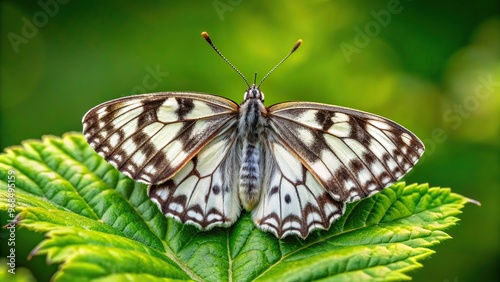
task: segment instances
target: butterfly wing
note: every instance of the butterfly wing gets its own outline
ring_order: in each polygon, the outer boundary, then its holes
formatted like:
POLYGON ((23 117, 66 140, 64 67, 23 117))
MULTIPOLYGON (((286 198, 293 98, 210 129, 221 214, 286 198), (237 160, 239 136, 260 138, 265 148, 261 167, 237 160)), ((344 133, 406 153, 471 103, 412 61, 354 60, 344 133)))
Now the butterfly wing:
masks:
POLYGON ((227 130, 210 142, 177 173, 170 179, 163 183, 150 186, 148 192, 149 196, 166 216, 171 217, 179 221, 197 226, 204 229, 209 229, 215 226, 228 226, 234 223, 239 216, 241 207, 236 187, 238 182, 238 174, 236 170, 240 165, 239 153, 240 149, 237 144, 236 131, 232 130, 227 130))
POLYGON ((154 184, 163 183, 174 175, 208 143, 229 128, 235 125, 238 112, 238 105, 230 100, 216 96, 198 93, 162 92, 126 97, 110 101, 97 106, 89 111, 83 118, 83 132, 88 142, 99 154, 120 171, 135 180, 148 184, 154 184))
POLYGON ((274 233, 279 239, 292 234, 305 238, 313 229, 328 229, 332 223, 344 213, 345 203, 334 200, 317 180, 313 174, 307 169, 295 155, 271 134, 269 141, 264 147, 270 152, 265 152, 266 160, 266 165, 260 202, 252 212, 253 221, 260 229, 274 233))
POLYGON ((352 202, 373 194, 383 189, 404 176, 416 163, 424 151, 424 145, 414 134, 396 123, 380 116, 346 108, 316 103, 304 102, 290 102, 273 105, 269 109, 269 125, 284 146, 291 151, 314 176, 335 200, 342 202, 352 202))

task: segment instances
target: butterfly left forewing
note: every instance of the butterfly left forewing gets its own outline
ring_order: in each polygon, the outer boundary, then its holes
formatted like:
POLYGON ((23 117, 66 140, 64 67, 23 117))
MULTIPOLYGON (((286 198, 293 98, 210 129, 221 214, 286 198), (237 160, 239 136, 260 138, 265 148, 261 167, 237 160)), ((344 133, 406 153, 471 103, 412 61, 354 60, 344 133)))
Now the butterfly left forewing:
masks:
POLYGON ((424 147, 421 141, 412 133, 394 122, 379 116, 351 109, 322 104, 305 102, 292 102, 274 105, 269 108, 270 126, 284 145, 294 153, 336 201, 351 202, 375 193, 388 186, 402 177, 413 167, 423 153, 424 147))
POLYGON ((205 145, 218 135, 223 128, 231 127, 235 122, 238 111, 238 105, 227 99, 216 96, 198 93, 162 92, 127 97, 114 100, 99 105, 87 112, 83 119, 83 132, 90 145, 111 164, 123 173, 138 181, 149 184, 155 184, 163 182, 171 177, 185 165, 205 145))

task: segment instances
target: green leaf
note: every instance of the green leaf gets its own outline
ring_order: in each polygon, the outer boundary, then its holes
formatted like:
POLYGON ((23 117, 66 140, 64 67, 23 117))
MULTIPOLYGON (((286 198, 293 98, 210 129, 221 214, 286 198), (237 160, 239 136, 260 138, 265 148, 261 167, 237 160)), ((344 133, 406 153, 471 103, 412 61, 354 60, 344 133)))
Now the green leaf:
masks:
POLYGON ((167 219, 147 197, 145 185, 136 183, 118 172, 93 151, 81 134, 71 133, 60 138, 49 136, 40 141, 26 141, 21 146, 7 149, 5 154, 0 155, 0 210, 6 210, 15 205, 17 227, 44 233, 47 237, 33 250, 32 255, 47 255, 48 262, 60 264, 53 281, 119 280, 142 281, 200 280, 209 281, 242 281, 305 280, 328 279, 334 281, 357 280, 409 280, 408 271, 421 267, 420 261, 434 252, 429 248, 451 237, 442 231, 458 222, 456 216, 467 202, 473 201, 443 188, 431 188, 426 184, 421 185, 398 183, 371 197, 348 205, 345 214, 326 231, 315 231, 305 240, 292 236, 280 240, 255 228, 248 213, 244 213, 234 226, 204 231, 167 219), (15 204, 10 203, 8 199, 15 199, 15 204))

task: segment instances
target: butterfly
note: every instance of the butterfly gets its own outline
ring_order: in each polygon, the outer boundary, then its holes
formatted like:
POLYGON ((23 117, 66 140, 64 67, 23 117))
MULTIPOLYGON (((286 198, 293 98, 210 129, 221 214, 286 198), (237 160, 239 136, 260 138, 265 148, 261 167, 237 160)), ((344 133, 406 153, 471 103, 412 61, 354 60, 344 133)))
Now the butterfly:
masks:
POLYGON ((251 212, 253 223, 262 230, 270 232, 279 238, 295 234, 305 239, 315 229, 328 229, 334 221, 343 215, 346 204, 373 195, 403 177, 417 162, 424 151, 424 145, 412 132, 384 117, 348 108, 311 102, 285 102, 266 107, 260 86, 266 77, 298 48, 302 41, 297 42, 290 53, 269 72, 258 85, 250 85, 246 79, 217 49, 205 31, 201 34, 212 47, 245 81, 248 87, 244 94, 244 100, 240 105, 226 98, 208 94, 189 92, 161 92, 124 97, 103 103, 88 111, 83 118, 83 132, 86 139, 99 155, 121 172, 136 181, 148 184, 148 196, 166 216, 205 230, 218 226, 229 227, 236 221, 243 209, 251 212))

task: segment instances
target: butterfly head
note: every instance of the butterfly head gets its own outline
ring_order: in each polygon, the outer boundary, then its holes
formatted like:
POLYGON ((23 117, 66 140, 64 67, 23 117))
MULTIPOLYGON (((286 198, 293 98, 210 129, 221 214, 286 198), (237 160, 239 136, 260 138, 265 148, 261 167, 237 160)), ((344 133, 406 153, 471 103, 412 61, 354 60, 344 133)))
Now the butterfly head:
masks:
POLYGON ((245 101, 251 99, 257 99, 261 101, 262 102, 264 102, 264 93, 254 84, 249 87, 249 89, 245 92, 244 97, 244 99, 245 101))

